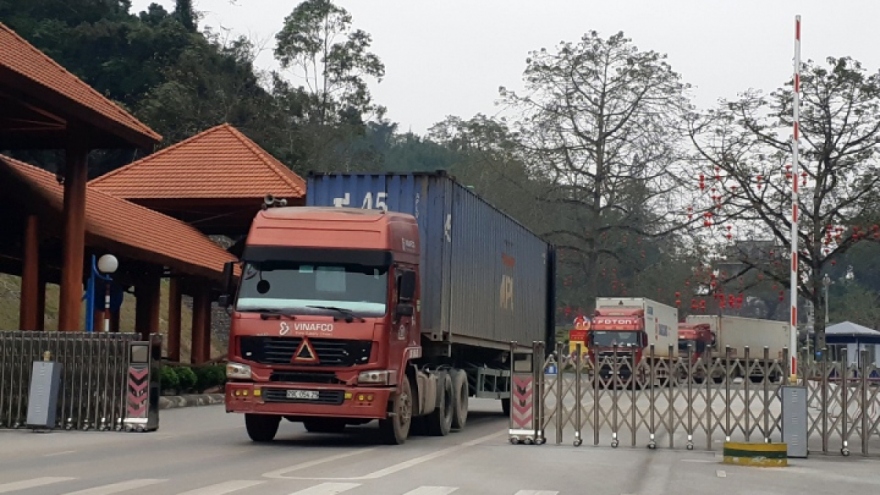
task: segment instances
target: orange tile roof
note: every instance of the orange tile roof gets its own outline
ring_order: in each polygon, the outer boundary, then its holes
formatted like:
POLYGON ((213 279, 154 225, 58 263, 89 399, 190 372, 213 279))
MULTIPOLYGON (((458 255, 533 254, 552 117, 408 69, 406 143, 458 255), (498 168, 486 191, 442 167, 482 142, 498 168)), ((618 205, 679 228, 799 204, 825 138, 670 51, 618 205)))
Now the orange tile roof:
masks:
MULTIPOLYGON (((203 276, 220 281, 225 261, 236 261, 236 258, 191 226, 157 212, 102 192, 88 188, 86 202, 86 243, 116 250, 116 254, 167 266, 187 274, 203 276)), ((63 210, 63 188, 52 173, 28 164, 0 155, 0 176, 11 174, 35 189, 49 206, 60 214, 63 210)))
POLYGON ((79 106, 97 113, 104 118, 123 126, 156 144, 162 139, 160 135, 94 89, 36 48, 4 24, 0 22, 0 68, 4 68, 24 77, 33 83, 59 94, 79 106))
POLYGON ((302 198, 306 188, 304 180, 232 126, 228 124, 221 124, 151 155, 92 180, 90 186, 117 197, 129 199, 194 199, 263 198, 268 192, 279 198, 302 198))

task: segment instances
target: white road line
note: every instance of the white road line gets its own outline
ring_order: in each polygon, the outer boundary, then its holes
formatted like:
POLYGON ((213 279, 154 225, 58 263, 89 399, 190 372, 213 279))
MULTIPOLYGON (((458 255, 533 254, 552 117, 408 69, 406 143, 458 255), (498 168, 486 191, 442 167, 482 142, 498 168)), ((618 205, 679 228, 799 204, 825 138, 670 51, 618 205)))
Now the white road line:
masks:
POLYGON ((559 491, 536 490, 520 490, 514 495, 558 495, 559 491))
POLYGON ((306 489, 295 492, 289 495, 334 495, 362 486, 358 483, 324 483, 313 486, 306 489))
POLYGON ((252 487, 264 483, 264 481, 244 480, 233 480, 180 493, 177 495, 224 495, 236 491, 252 487))
POLYGON ((0 485, 0 493, 5 493, 32 488, 68 481, 76 479, 77 478, 61 477, 42 477, 33 479, 1 484, 0 485))
POLYGON ((57 452, 53 453, 45 454, 44 457, 51 457, 69 454, 77 452, 73 450, 68 450, 66 451, 57 452))
POLYGON ((370 452, 376 449, 371 448, 369 449, 359 450, 330 456, 309 461, 278 470, 262 474, 263 477, 278 479, 291 479, 283 475, 284 474, 305 469, 310 467, 345 458, 370 452))
POLYGON ((127 481, 104 485, 92 488, 66 493, 63 495, 110 495, 126 491, 140 488, 167 481, 163 479, 136 479, 127 481))
POLYGON ((405 493, 404 495, 448 495, 459 489, 457 487, 435 486, 422 486, 420 487, 405 493))
MULTIPOLYGON (((501 431, 466 442, 405 461, 367 474, 362 476, 350 477, 299 477, 283 476, 283 473, 301 469, 305 466, 304 465, 294 466, 294 468, 289 468, 265 474, 262 476, 279 479, 308 480, 337 481, 355 481, 375 479, 381 478, 426 462, 471 447, 500 436, 509 434, 505 431, 501 431)), ((314 462, 318 463, 328 462, 329 458, 322 459, 314 462)), ((340 454, 341 457, 346 454, 340 454)))

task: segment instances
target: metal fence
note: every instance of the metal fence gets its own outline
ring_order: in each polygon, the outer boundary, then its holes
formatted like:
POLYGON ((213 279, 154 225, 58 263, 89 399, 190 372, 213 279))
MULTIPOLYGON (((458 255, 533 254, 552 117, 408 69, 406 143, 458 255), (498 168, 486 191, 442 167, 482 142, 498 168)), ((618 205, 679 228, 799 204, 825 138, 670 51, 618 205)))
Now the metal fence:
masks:
POLYGON ((92 333, 70 332, 0 331, 0 428, 26 428, 29 392, 33 361, 43 361, 47 351, 51 360, 61 364, 61 387, 57 401, 56 428, 71 430, 122 430, 127 416, 146 416, 151 402, 150 393, 159 393, 148 385, 158 379, 150 372, 150 362, 155 353, 141 349, 159 346, 162 341, 139 342, 139 335, 131 333, 92 333))
MULTIPOLYGON (((724 441, 777 442, 782 440, 781 387, 788 383, 787 350, 772 356, 766 348, 759 351, 725 349, 720 355, 696 357, 690 349, 671 359, 672 350, 645 349, 645 358, 638 360, 624 348, 597 356, 594 363, 579 350, 566 357, 562 344, 546 358, 543 343, 536 342, 531 353, 521 354, 512 360, 513 386, 510 422, 511 443, 543 444, 550 438, 558 444, 569 441, 578 447, 586 441, 594 445, 664 447, 720 449, 724 441)), ((799 385, 806 386, 808 405, 808 448, 813 452, 849 454, 851 447, 864 455, 880 455, 880 371, 862 352, 854 364, 826 360, 802 362, 798 373, 799 385)))

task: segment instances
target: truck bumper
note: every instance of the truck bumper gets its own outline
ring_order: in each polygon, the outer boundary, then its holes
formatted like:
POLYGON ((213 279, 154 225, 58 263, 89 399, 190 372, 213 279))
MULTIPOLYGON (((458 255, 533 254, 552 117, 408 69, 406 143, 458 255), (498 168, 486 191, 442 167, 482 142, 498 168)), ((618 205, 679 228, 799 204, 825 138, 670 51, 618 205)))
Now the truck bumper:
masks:
POLYGON ((301 417, 349 418, 358 419, 385 419, 387 415, 387 405, 395 387, 344 387, 312 386, 301 384, 238 382, 227 382, 225 389, 225 404, 227 413, 249 413, 301 417), (316 392, 317 396, 304 397, 303 392, 316 392))

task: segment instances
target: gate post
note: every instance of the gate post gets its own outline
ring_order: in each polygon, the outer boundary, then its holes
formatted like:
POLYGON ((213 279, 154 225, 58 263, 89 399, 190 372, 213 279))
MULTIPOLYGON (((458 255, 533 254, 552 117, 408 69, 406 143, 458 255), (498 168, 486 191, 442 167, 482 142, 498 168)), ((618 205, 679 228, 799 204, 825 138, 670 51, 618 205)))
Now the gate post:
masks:
POLYGON ((162 337, 158 334, 151 334, 146 341, 136 341, 128 343, 128 360, 127 385, 124 392, 125 416, 122 427, 127 431, 147 432, 157 430, 159 425, 159 400, 160 396, 159 373, 162 337))
POLYGON ((510 361, 511 381, 510 394, 509 441, 513 444, 525 443, 530 444, 534 442, 536 435, 534 407, 535 396, 534 367, 534 355, 527 360, 522 361, 523 365, 517 365, 516 353, 518 349, 518 344, 515 340, 510 342, 510 361))

